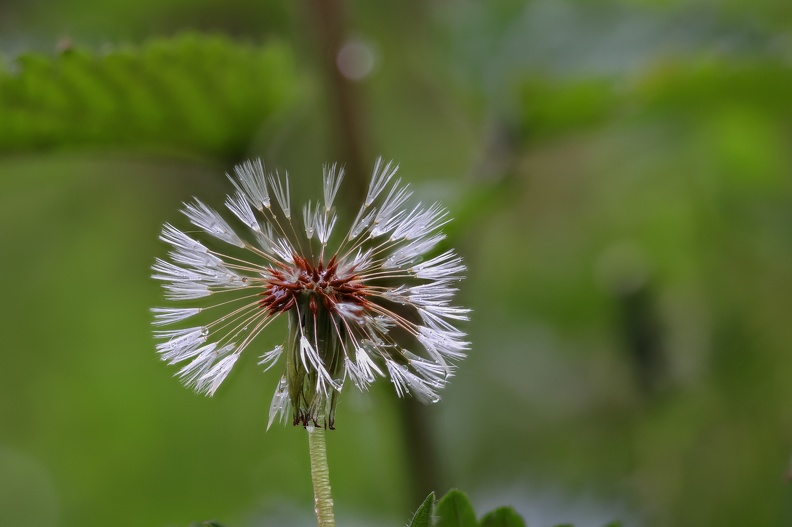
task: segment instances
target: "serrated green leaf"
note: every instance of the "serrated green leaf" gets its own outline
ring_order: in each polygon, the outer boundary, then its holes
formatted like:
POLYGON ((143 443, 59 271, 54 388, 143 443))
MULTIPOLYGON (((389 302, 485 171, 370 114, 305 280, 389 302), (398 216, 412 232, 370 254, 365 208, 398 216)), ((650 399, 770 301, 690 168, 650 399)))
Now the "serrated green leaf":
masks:
POLYGON ((260 46, 246 45, 221 36, 187 34, 170 39, 152 40, 136 48, 122 48, 102 54, 72 49, 53 58, 32 54, 18 56, 14 69, 0 68, 0 152, 18 151, 79 145, 88 147, 107 146, 181 151, 230 158, 242 156, 254 137, 258 137, 263 125, 292 106, 300 92, 290 49, 277 43, 260 46))
POLYGON ((478 527, 474 510, 467 496, 462 492, 453 488, 442 498, 438 501, 435 511, 435 527, 478 527))
POLYGON ((431 527, 432 515, 435 502, 435 495, 433 491, 427 497, 421 505, 416 511, 412 519, 408 525, 408 527, 431 527))
POLYGON ((501 507, 485 515, 482 519, 480 525, 482 527, 527 527, 521 516, 511 507, 501 507))

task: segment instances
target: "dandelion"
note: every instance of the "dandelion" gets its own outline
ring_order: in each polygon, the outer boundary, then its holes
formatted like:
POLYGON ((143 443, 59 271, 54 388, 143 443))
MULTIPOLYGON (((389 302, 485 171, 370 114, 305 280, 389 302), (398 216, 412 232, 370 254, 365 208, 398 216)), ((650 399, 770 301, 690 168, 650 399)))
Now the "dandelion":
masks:
POLYGON ((438 402, 438 394, 454 371, 454 362, 464 357, 469 345, 457 323, 468 318, 468 310, 451 304, 465 266, 453 250, 435 251, 445 237, 440 230, 449 220, 448 212, 438 204, 407 206, 412 191, 395 176, 398 166, 377 160, 364 201, 347 231, 338 234, 335 201, 345 170, 332 164, 323 168, 323 199, 305 204, 300 215, 292 209, 288 174, 266 174, 260 160, 239 165, 230 179, 236 191, 224 203, 243 228, 237 232, 223 216, 197 199, 186 204, 182 212, 199 231, 201 239, 165 223, 160 238, 172 247, 167 259, 156 259, 153 278, 162 281, 166 298, 184 306, 154 308, 158 353, 165 362, 182 365, 176 376, 196 391, 213 396, 244 351, 254 347, 255 338, 282 314, 289 323, 285 341, 257 357, 265 370, 283 363, 281 377, 270 406, 268 427, 276 420, 291 420, 296 425, 333 428, 338 395, 349 381, 363 391, 379 377, 390 379, 399 397, 410 394, 425 402, 438 402), (204 234, 215 240, 204 242, 204 234))

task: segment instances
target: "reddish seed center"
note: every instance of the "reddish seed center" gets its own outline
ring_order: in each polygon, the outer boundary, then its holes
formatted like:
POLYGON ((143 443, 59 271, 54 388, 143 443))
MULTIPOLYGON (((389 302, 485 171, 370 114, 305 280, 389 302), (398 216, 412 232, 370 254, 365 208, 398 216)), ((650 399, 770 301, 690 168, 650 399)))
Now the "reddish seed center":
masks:
POLYGON ((258 303, 262 309, 266 309, 269 315, 276 315, 287 311, 296 305, 304 294, 310 295, 308 306, 315 315, 321 305, 332 313, 338 313, 337 307, 338 303, 349 303, 364 306, 366 302, 366 288, 361 284, 356 282, 357 275, 353 273, 343 277, 337 275, 338 264, 334 255, 325 267, 321 259, 315 266, 295 253, 293 257, 293 267, 284 266, 280 269, 269 269, 270 276, 264 289, 259 295, 263 297, 258 303))

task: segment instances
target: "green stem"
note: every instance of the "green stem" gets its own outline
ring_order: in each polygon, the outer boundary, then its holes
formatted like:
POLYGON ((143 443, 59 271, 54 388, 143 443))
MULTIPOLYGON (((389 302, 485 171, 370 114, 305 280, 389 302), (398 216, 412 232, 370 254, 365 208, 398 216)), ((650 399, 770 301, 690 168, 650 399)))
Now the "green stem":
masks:
MULTIPOLYGON (((315 498, 315 511, 319 527, 335 527, 335 523, 329 476, 329 471, 326 454, 325 431, 323 427, 306 426, 308 432, 311 469, 311 473, 315 498)), ((322 422, 322 418, 317 421, 322 422)))

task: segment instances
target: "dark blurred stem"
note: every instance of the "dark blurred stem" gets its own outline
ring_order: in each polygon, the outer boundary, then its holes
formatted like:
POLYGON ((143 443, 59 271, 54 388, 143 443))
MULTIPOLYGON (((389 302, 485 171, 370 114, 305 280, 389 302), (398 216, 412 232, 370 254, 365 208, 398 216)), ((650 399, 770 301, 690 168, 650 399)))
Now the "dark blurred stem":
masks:
POLYGON ((665 360, 663 342, 664 338, 662 326, 657 310, 657 301, 655 293, 648 282, 629 288, 622 287, 616 294, 621 312, 621 328, 626 346, 639 388, 647 398, 657 395, 664 381, 665 360))
MULTIPOLYGON (((335 527, 333 504, 329 479, 329 469, 327 461, 325 437, 325 431, 322 426, 306 426, 308 432, 311 473, 315 499, 315 512, 317 519, 318 527, 335 527)), ((317 422, 323 422, 321 415, 317 422)))
POLYGON ((309 9, 313 17, 320 50, 320 58, 325 75, 329 107, 335 110, 333 117, 337 120, 338 129, 333 131, 333 137, 336 142, 335 147, 339 153, 342 161, 345 165, 349 184, 344 186, 355 194, 348 196, 355 203, 364 197, 367 184, 366 142, 369 137, 364 125, 362 96, 359 87, 344 77, 337 66, 336 58, 347 34, 342 0, 309 0, 309 9))
POLYGON ((431 491, 442 492, 437 463, 437 458, 426 407, 411 397, 397 400, 401 410, 402 426, 411 483, 410 487, 410 498, 413 504, 421 503, 431 491))
MULTIPOLYGON (((325 74, 325 83, 328 96, 328 106, 333 109, 337 127, 331 128, 335 146, 346 167, 349 184, 342 187, 351 191, 346 197, 349 203, 359 203, 364 198, 368 183, 368 172, 372 164, 367 154, 371 148, 371 137, 365 117, 364 97, 359 85, 351 82, 342 75, 336 64, 337 54, 348 34, 343 0, 309 0, 308 5, 315 29, 320 58, 325 74)), ((414 504, 421 503, 429 492, 438 489, 438 471, 429 424, 425 416, 425 409, 413 400, 398 400, 401 412, 406 454, 410 464, 408 476, 414 504)))

